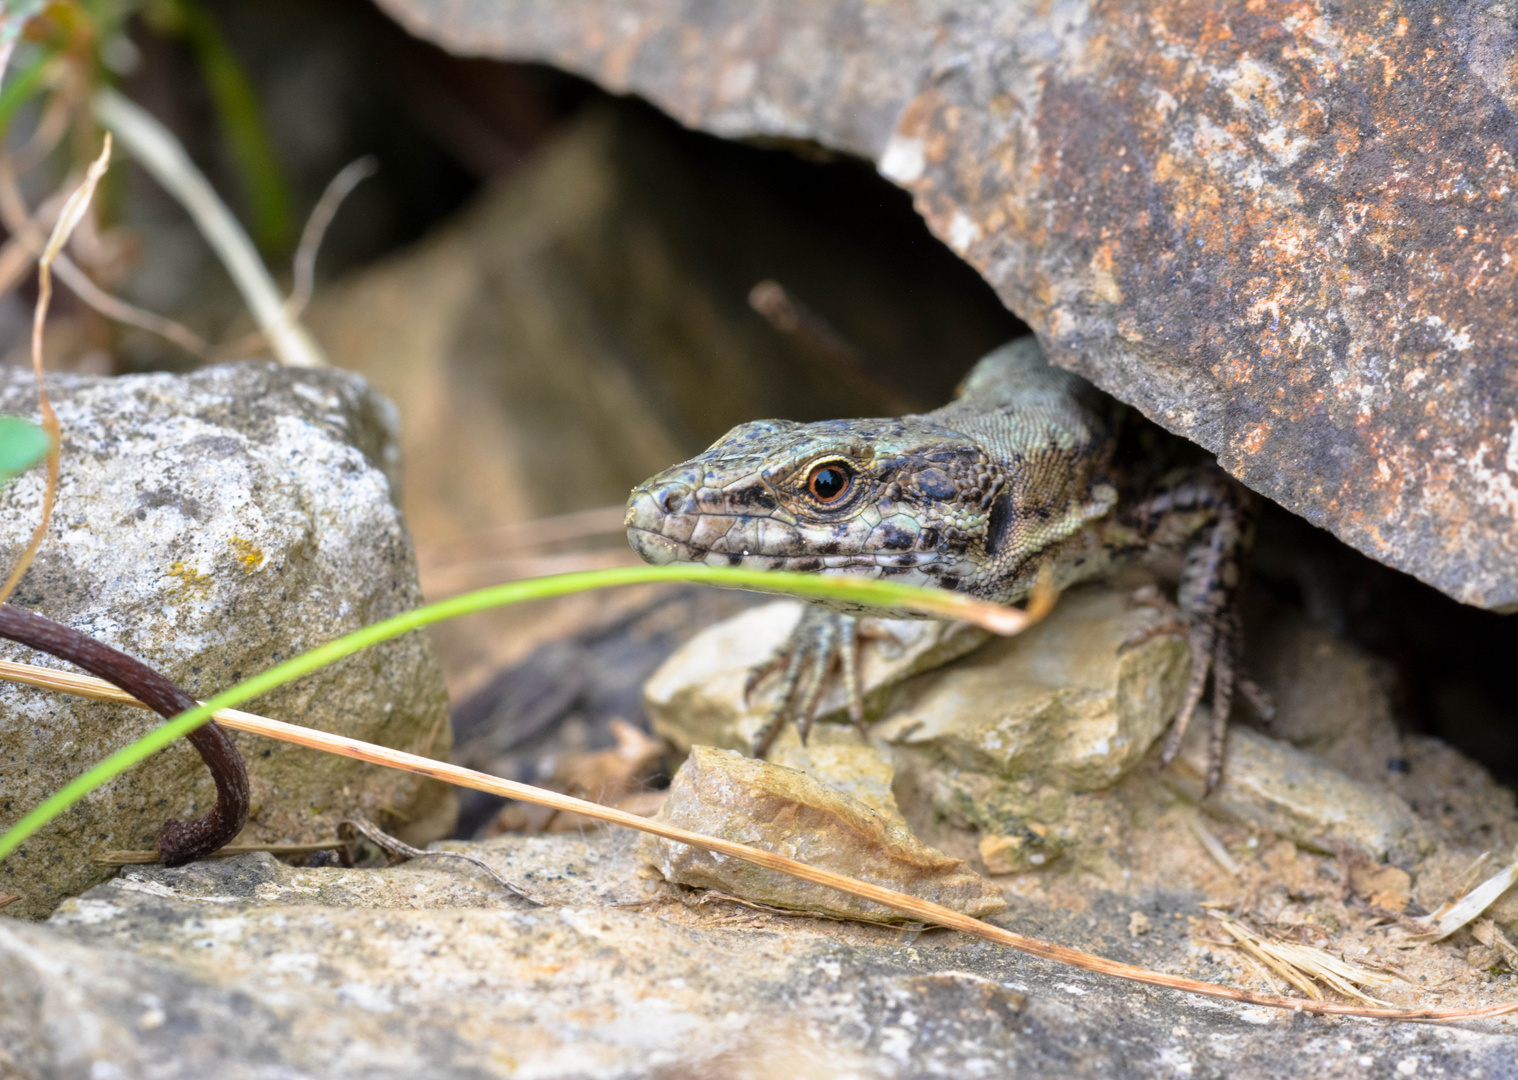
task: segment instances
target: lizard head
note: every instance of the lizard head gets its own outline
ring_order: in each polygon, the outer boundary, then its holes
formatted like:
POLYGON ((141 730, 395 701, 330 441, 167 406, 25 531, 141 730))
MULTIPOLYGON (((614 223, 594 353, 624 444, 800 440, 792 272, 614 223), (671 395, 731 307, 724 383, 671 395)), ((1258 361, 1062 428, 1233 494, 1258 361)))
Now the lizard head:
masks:
POLYGON ((697 457, 658 474, 633 490, 625 518, 630 544, 649 563, 685 561, 714 565, 867 576, 954 589, 969 588, 992 559, 1007 500, 997 498, 1008 478, 974 441, 925 416, 895 419, 833 421, 807 424, 765 420, 738 426, 697 457))

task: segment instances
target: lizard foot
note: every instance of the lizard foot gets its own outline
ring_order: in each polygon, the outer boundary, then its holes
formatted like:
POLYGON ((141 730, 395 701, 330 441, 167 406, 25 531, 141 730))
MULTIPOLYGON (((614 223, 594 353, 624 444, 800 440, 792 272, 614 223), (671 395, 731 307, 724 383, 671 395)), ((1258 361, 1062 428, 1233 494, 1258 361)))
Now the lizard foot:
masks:
POLYGON ((751 670, 743 692, 746 701, 754 688, 767 676, 777 671, 781 672, 776 702, 753 745, 754 757, 763 757, 788 719, 795 720, 803 746, 808 738, 819 700, 835 667, 841 668, 849 716, 861 736, 866 736, 858 674, 858 619, 808 604, 790 637, 771 660, 751 670))
POLYGON ((1253 502, 1224 486, 1219 493, 1216 523, 1208 530, 1205 541, 1189 550, 1176 605, 1169 602, 1157 588, 1148 585, 1134 593, 1134 603, 1156 608, 1166 621, 1138 633, 1120 646, 1120 652, 1162 634, 1185 634, 1189 641, 1192 663, 1190 679, 1180 707, 1169 728, 1161 753, 1160 766, 1167 767, 1176 757, 1210 677, 1212 685, 1212 720, 1208 743, 1204 796, 1209 794, 1221 783, 1226 747, 1227 726, 1236 690, 1265 720, 1274 716, 1274 706, 1263 690, 1239 670, 1243 644, 1242 623, 1237 604, 1237 595, 1243 574, 1243 560, 1252 530, 1253 502))
MULTIPOLYGON (((1191 621, 1178 606, 1169 600, 1156 585, 1145 585, 1134 591, 1131 600, 1133 605, 1153 608, 1165 616, 1165 621, 1152 627, 1138 631, 1122 642, 1117 653, 1122 654, 1156 637, 1170 635, 1190 637, 1191 621)), ((1238 669, 1235 676, 1235 689, 1260 719, 1268 722, 1275 717, 1275 704, 1269 693, 1243 671, 1238 669)))
POLYGON ((1198 616, 1193 618, 1188 632, 1192 661, 1191 676, 1180 708, 1172 721, 1161 752, 1161 767, 1167 767, 1177 755, 1210 676, 1213 690, 1212 721, 1209 735, 1204 795, 1210 795, 1221 781, 1225 754, 1227 727, 1236 681, 1237 663, 1241 650, 1241 625, 1236 613, 1226 612, 1213 617, 1198 616))
MULTIPOLYGON (((1172 602, 1154 585, 1146 585, 1135 591, 1132 598, 1133 605, 1154 608, 1165 621, 1154 626, 1138 631, 1119 645, 1120 654, 1159 636, 1186 636, 1190 644, 1192 671, 1182 705, 1171 722, 1161 755, 1161 768, 1166 767, 1176 758, 1211 673, 1213 681, 1213 722, 1209 740, 1208 763, 1205 791, 1209 795, 1221 780, 1227 724, 1237 673, 1237 659, 1242 634, 1236 614, 1227 611, 1189 612, 1172 602)), ((1263 693, 1252 681, 1239 677, 1238 683, 1248 682, 1250 691, 1239 690, 1247 697, 1257 694, 1263 699, 1263 693)))

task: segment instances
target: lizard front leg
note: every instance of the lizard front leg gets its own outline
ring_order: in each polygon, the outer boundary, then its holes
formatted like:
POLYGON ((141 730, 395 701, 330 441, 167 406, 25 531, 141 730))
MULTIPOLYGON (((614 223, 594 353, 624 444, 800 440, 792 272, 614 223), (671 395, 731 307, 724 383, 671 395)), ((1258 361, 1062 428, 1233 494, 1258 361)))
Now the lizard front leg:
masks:
POLYGON ((1248 553, 1252 544, 1257 504, 1255 497, 1216 468, 1181 473, 1133 507, 1124 517, 1146 543, 1159 548, 1187 548, 1177 600, 1188 632, 1192 661, 1191 676, 1180 707, 1172 722, 1161 752, 1161 765, 1169 765, 1176 756, 1211 675, 1213 692, 1213 713, 1204 790, 1209 794, 1221 781, 1225 754, 1227 725, 1239 679, 1243 644, 1238 600, 1244 583, 1248 553))
POLYGON ((841 668, 850 719, 862 736, 866 735, 858 675, 858 619, 807 603, 800 620, 788 639, 772 660, 751 670, 745 686, 745 699, 764 677, 777 670, 781 671, 775 704, 771 707, 767 722, 755 739, 753 751, 755 757, 763 757, 787 720, 795 720, 802 743, 806 743, 819 701, 835 666, 841 668))

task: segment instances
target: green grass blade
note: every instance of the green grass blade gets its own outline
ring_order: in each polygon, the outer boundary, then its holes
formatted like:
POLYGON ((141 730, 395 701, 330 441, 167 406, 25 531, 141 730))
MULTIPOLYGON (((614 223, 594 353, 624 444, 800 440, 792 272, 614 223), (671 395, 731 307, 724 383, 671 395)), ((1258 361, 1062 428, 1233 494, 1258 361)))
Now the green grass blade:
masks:
POLYGON ((4 81, 4 87, 0 94, 0 132, 5 131, 18 110, 41 86, 48 62, 57 54, 57 50, 42 50, 22 68, 4 81))
POLYGON ((338 638, 255 676, 176 717, 95 765, 32 810, 0 838, 0 861, 7 857, 25 840, 92 791, 207 721, 218 710, 236 707, 289 682, 384 641, 439 622, 501 606, 621 585, 685 582, 807 597, 826 597, 881 608, 910 611, 943 617, 965 617, 994 629, 996 611, 1018 616, 1004 625, 1003 633, 1019 623, 1021 613, 961 598, 940 590, 863 579, 829 578, 818 575, 733 568, 713 568, 695 563, 664 566, 640 566, 570 573, 498 585, 414 609, 338 638))
POLYGON ((282 252, 293 245, 295 222, 288 182, 275 150, 249 74, 226 41, 212 16, 193 0, 180 0, 179 9, 184 33, 209 90, 242 179, 247 188, 252 233, 259 246, 268 252, 282 252))

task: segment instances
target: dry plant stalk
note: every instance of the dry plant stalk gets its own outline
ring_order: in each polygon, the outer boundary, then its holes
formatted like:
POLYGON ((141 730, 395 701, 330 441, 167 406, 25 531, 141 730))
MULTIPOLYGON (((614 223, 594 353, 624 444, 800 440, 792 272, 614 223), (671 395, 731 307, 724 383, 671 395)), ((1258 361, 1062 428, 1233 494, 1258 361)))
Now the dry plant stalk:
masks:
MULTIPOLYGON (((742 860, 877 903, 928 924, 955 930, 1053 962, 1096 973, 1152 986, 1247 1004, 1304 1013, 1395 1020, 1459 1021, 1493 1017, 1518 1011, 1518 1002, 1464 1009, 1370 1007, 1258 993, 1149 970, 1017 933, 971 917, 932 902, 798 862, 778 854, 697 833, 601 805, 416 755, 228 708, 215 714, 215 719, 227 727, 437 779, 449 783, 578 814, 742 860)), ((0 660, 0 679, 114 703, 143 707, 137 701, 108 683, 87 676, 0 660)))
MULTIPOLYGON (((293 262, 293 280, 292 291, 284 303, 285 316, 293 322, 301 316, 314 293, 316 259, 328 228, 344 200, 361 181, 378 171, 377 160, 371 156, 364 156, 344 167, 330 182, 308 217, 293 262)), ((239 358, 269 345, 269 340, 264 330, 257 330, 216 347, 213 358, 239 358)))
POLYGON ((111 133, 106 133, 100 155, 90 166, 80 186, 64 205, 38 263, 39 291, 34 313, 31 343, 33 370, 37 386, 42 425, 49 438, 49 448, 46 461, 46 480, 40 520, 26 548, 0 589, 0 604, 8 599, 31 563, 47 531, 57 494, 61 457, 61 429, 45 388, 43 360, 43 337, 46 318, 51 298, 51 265, 87 210, 99 182, 109 165, 112 145, 111 133))
MULTIPOLYGON (((257 852, 265 852, 276 856, 303 855, 341 848, 344 841, 334 840, 302 844, 229 844, 202 858, 206 859, 228 857, 257 852)), ((100 853, 92 860, 100 865, 113 866, 138 865, 158 863, 162 854, 156 850, 138 849, 134 850, 108 850, 100 853)))
POLYGON ((1314 946, 1268 938, 1234 919, 1215 915, 1213 917, 1242 949, 1277 973, 1291 985, 1315 1000, 1323 999, 1318 983, 1323 983, 1342 995, 1370 1003, 1391 1007, 1388 1003, 1361 992, 1356 986, 1389 986, 1401 981, 1389 975, 1371 970, 1314 946))
POLYGON ((280 363, 297 367, 325 367, 328 363, 316 343, 299 323, 290 318, 271 278, 249 237, 174 136, 153 115, 107 86, 96 93, 92 100, 96 118, 120 138, 129 152, 185 208, 230 275, 280 363))

